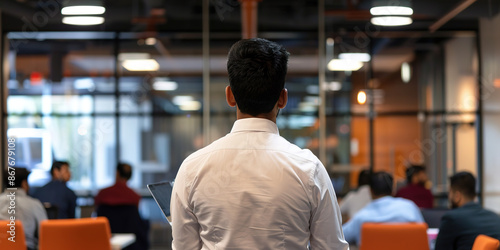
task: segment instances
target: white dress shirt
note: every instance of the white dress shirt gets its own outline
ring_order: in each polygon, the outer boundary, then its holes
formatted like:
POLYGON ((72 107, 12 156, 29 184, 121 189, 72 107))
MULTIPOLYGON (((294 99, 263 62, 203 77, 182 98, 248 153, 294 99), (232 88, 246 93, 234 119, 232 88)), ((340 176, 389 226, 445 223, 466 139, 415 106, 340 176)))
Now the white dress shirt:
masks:
POLYGON ((180 250, 203 249, 307 249, 309 242, 311 249, 349 249, 348 245, 344 238, 341 225, 341 215, 330 179, 322 163, 308 150, 303 150, 280 137, 275 123, 266 119, 248 118, 237 120, 234 124, 231 133, 189 156, 182 164, 176 177, 172 195, 171 206, 173 238, 172 248, 180 250))
POLYGON ((360 187, 359 186, 358 190, 352 191, 347 194, 345 198, 341 200, 340 205, 340 209, 342 213, 348 215, 348 218, 352 218, 356 213, 364 207, 371 202, 372 198, 371 197, 371 193, 369 185, 364 185, 360 187))
POLYGON ((14 195, 10 193, 14 192, 7 190, 0 194, 0 220, 10 220, 10 216, 15 216, 16 220, 21 220, 25 234, 27 247, 31 249, 36 249, 38 245, 38 240, 37 235, 35 235, 36 229, 39 233, 39 226, 40 222, 47 219, 47 217, 45 209, 39 200, 29 197, 22 188, 17 188, 14 195), (10 208, 9 209, 11 197, 15 197, 15 206, 10 208), (7 213, 11 210, 15 211, 15 213, 7 213))

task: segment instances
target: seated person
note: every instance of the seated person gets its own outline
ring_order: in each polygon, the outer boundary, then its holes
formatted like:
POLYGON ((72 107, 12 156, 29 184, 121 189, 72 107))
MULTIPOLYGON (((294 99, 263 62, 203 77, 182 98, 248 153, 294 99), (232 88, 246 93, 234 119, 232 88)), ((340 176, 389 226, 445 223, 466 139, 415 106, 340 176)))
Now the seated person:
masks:
POLYGON ((132 174, 132 167, 128 164, 122 163, 118 163, 116 170, 116 181, 114 185, 110 187, 103 189, 98 193, 94 199, 94 203, 97 207, 104 204, 107 205, 134 205, 138 207, 141 197, 134 191, 127 186, 127 181, 131 178, 132 174))
POLYGON ((60 161, 55 161, 52 166, 51 169, 52 180, 44 186, 40 188, 34 193, 34 197, 38 199, 43 203, 48 203, 52 206, 57 207, 59 219, 75 218, 75 214, 76 202, 77 197, 73 191, 66 186, 66 184, 71 178, 70 166, 68 162, 60 161))
POLYGON ((370 170, 363 170, 359 173, 358 180, 358 189, 351 191, 341 200, 340 205, 340 209, 342 213, 347 219, 346 221, 354 216, 355 214, 369 203, 372 201, 371 196, 369 184, 370 180, 370 170))
MULTIPOLYGON (((10 216, 15 216, 16 219, 21 221, 25 232, 26 244, 29 250, 37 249, 38 243, 38 234, 40 222, 47 219, 47 217, 45 209, 39 200, 29 197, 27 194, 29 190, 29 186, 27 180, 29 173, 25 168, 15 168, 15 179, 13 185, 6 185, 7 188, 18 188, 15 191, 7 190, 0 195, 0 220, 10 220, 10 216), (15 197, 16 204, 15 209, 15 214, 9 214, 9 206, 11 197, 15 197)), ((8 172, 4 172, 5 184, 10 183, 7 178, 10 176, 8 172)), ((1 234, 6 234, 6 232, 1 232, 1 234)))
POLYGON ((420 166, 412 166, 406 170, 407 180, 407 185, 398 190, 395 196, 411 200, 420 208, 433 208, 433 196, 429 189, 426 188, 425 185, 428 180, 426 172, 424 167, 420 166))
POLYGON ((391 196, 393 184, 393 179, 391 175, 385 172, 372 173, 370 180, 370 188, 373 201, 371 202, 351 218, 351 220, 343 225, 343 230, 346 241, 352 244, 360 244, 360 239, 361 227, 363 223, 368 222, 382 223, 391 222, 424 222, 419 208, 411 201, 401 198, 395 198, 391 196))
POLYGON ((436 240, 435 250, 471 250, 476 237, 481 233, 500 240, 500 218, 496 213, 482 208, 480 204, 474 202, 476 194, 476 182, 474 177, 471 173, 465 172, 460 172, 450 177, 449 199, 453 209, 447 213, 442 218, 439 233, 436 240))
POLYGON ((134 233, 136 236, 136 241, 132 244, 123 250, 140 250, 149 248, 148 234, 149 230, 149 224, 140 217, 138 207, 141 197, 127 186, 127 181, 132 177, 132 168, 129 164, 119 163, 116 170, 116 181, 114 185, 100 191, 94 199, 96 207, 97 216, 104 216, 108 218, 112 233, 134 233))

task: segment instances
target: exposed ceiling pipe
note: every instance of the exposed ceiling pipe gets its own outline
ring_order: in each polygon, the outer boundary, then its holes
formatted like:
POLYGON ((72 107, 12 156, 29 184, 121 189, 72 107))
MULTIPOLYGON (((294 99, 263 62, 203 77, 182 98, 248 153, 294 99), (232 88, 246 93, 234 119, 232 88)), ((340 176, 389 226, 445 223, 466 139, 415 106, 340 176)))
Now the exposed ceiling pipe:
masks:
POLYGON ((478 0, 464 0, 453 9, 438 20, 429 27, 430 32, 434 32, 437 30, 449 21, 471 5, 477 1, 478 0))
POLYGON ((245 39, 253 38, 257 37, 257 14, 258 8, 257 10, 259 0, 240 0, 241 4, 242 22, 242 38, 245 39))

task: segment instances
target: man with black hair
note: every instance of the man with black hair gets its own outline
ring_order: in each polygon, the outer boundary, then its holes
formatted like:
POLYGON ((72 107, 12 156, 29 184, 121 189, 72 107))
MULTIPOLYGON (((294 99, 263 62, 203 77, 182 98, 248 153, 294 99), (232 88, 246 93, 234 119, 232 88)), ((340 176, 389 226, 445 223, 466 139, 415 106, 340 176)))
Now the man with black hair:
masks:
POLYGON ((370 187, 373 201, 362 209, 349 221, 343 227, 345 238, 349 243, 360 245, 361 231, 362 224, 368 222, 380 223, 401 222, 424 222, 422 215, 418 207, 411 201, 401 198, 392 197, 393 179, 391 175, 385 172, 372 173, 370 180, 370 187))
POLYGON ((370 179, 370 170, 363 170, 359 172, 358 181, 358 187, 356 190, 350 191, 340 203, 340 207, 342 214, 347 216, 347 220, 348 219, 352 218, 357 212, 370 203, 372 199, 369 185, 370 179))
POLYGON ((103 204, 108 205, 134 205, 138 207, 141 198, 134 190, 130 189, 127 185, 127 181, 131 178, 132 174, 132 169, 131 165, 124 163, 118 163, 116 170, 116 181, 114 185, 110 187, 103 189, 98 193, 94 199, 95 206, 98 206, 103 204))
POLYGON ((66 183, 71 179, 71 175, 70 166, 68 162, 62 161, 55 161, 52 165, 50 172, 52 176, 52 180, 44 186, 36 190, 34 197, 38 199, 43 203, 48 203, 52 206, 57 207, 58 215, 58 219, 75 218, 76 201, 77 197, 73 191, 67 187, 66 183))
MULTIPOLYGON (((6 171, 4 173, 4 183, 7 188, 17 188, 14 190, 6 189, 0 196, 0 220, 10 220, 10 216, 14 216, 16 220, 21 220, 24 229, 26 244, 29 250, 36 249, 38 248, 38 235, 40 222, 47 219, 47 215, 45 209, 39 200, 30 197, 27 194, 29 190, 29 185, 27 180, 30 173, 24 168, 16 167, 13 175, 6 171), (12 183, 7 179, 11 176, 15 176, 14 185, 8 185, 12 183)), ((6 234, 8 232, 1 232, 2 234, 6 234)), ((1 239, 6 241, 8 239, 1 239)))
POLYGON ((308 150, 303 150, 287 141, 279 135, 276 119, 280 109, 284 109, 288 99, 288 91, 284 88, 289 54, 280 44, 257 38, 238 41, 232 46, 229 52, 227 65, 230 86, 225 89, 227 104, 236 108, 237 118, 230 133, 206 147, 190 155, 181 165, 174 183, 171 204, 173 238, 172 249, 308 249, 308 245, 313 249, 349 249, 343 235, 341 225, 341 217, 334 190, 326 170, 320 161, 308 150))
POLYGON ((433 208, 433 196, 430 190, 426 188, 426 184, 428 180, 427 175, 423 166, 412 166, 407 169, 406 173, 407 177, 407 185, 398 190, 395 197, 399 197, 411 200, 420 208, 433 208))
POLYGON ((496 213, 482 208, 480 204, 474 202, 476 195, 476 181, 473 175, 468 172, 458 172, 450 178, 449 200, 453 209, 447 213, 442 218, 438 236, 436 240, 435 250, 471 250, 475 239, 480 233, 500 240, 500 218, 496 213))

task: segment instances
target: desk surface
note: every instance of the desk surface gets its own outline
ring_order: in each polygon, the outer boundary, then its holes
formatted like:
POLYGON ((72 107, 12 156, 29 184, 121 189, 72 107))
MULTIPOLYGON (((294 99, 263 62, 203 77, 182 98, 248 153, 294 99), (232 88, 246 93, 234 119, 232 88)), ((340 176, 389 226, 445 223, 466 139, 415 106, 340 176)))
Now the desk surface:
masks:
POLYGON ((135 234, 130 233, 125 233, 123 234, 112 234, 112 236, 110 240, 112 247, 113 250, 119 250, 124 248, 130 245, 135 242, 136 239, 135 234))

